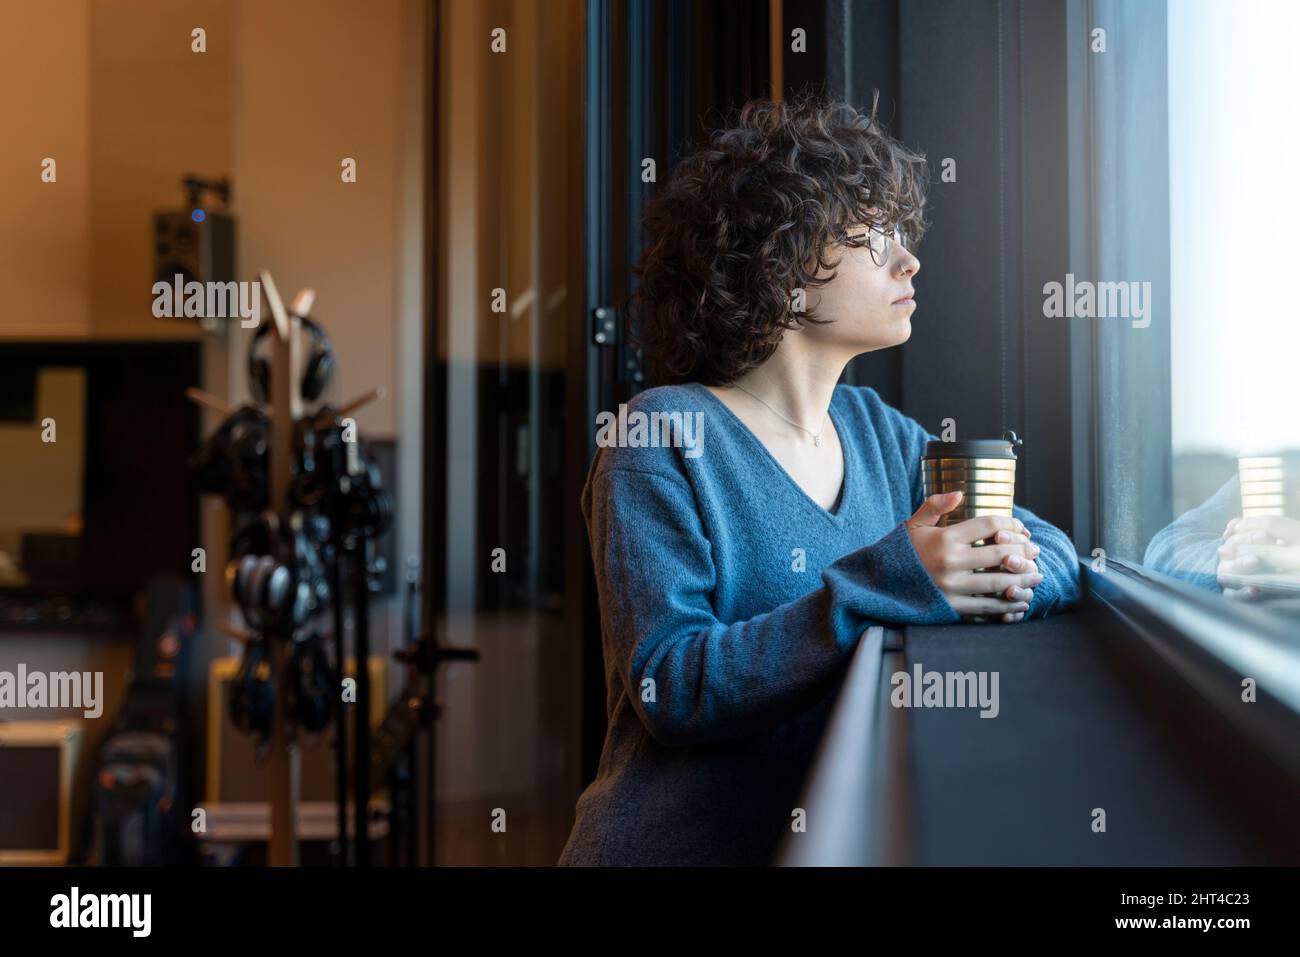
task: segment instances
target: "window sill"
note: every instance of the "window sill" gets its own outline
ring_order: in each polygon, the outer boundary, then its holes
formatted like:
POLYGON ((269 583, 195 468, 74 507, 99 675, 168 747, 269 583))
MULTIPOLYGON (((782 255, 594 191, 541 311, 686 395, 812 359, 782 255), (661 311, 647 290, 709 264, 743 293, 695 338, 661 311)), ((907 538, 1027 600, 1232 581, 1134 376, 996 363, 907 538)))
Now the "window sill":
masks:
POLYGON ((1095 571, 1085 559, 1080 561, 1085 600, 1096 604, 1121 620, 1207 701, 1290 772, 1300 777, 1300 749, 1294 747, 1300 723, 1300 643, 1282 621, 1255 607, 1228 605, 1225 599, 1130 562, 1107 558, 1105 571, 1095 571), (1253 678, 1256 697, 1254 704, 1244 700, 1245 681, 1253 678))

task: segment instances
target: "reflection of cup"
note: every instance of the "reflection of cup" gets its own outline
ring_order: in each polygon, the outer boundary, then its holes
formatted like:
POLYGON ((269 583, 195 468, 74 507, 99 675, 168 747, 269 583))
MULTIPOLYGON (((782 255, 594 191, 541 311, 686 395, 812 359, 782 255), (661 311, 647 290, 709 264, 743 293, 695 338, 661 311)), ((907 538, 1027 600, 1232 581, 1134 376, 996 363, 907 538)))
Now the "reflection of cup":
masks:
POLYGON ((1300 516, 1300 453, 1287 453, 1278 455, 1238 457, 1241 504, 1243 516, 1300 516))
MULTIPOLYGON (((1013 516, 1016 463, 1015 446, 1022 444, 1013 431, 1008 433, 1010 439, 960 441, 956 442, 928 441, 922 460, 923 497, 957 491, 964 493, 959 505, 941 519, 940 525, 945 526, 986 515, 1013 516)), ((1000 572, 1000 567, 975 569, 978 572, 1000 572)), ((985 539, 972 543, 976 546, 990 544, 985 539)), ((994 592, 987 597, 1001 597, 1000 593, 994 592)))
MULTIPOLYGON (((1267 455, 1239 456, 1238 470, 1242 516, 1277 516, 1300 518, 1300 451, 1267 455)), ((1256 589, 1260 600, 1282 597, 1294 599, 1300 592, 1300 561, 1295 546, 1273 553, 1252 573, 1237 575, 1230 579, 1231 587, 1251 586, 1256 589)), ((1282 538, 1270 538, 1262 545, 1267 549, 1286 544, 1282 538)))

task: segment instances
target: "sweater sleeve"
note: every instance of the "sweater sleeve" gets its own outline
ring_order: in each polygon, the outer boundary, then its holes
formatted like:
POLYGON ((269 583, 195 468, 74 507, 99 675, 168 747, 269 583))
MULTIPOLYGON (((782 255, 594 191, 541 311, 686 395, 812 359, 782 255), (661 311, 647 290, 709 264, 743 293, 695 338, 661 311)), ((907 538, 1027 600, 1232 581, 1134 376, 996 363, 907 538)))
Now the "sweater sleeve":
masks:
MULTIPOLYGON (((1026 508, 1014 504, 1012 513, 1032 532, 1031 541, 1041 549, 1035 563, 1045 578, 1034 589, 1034 596, 1025 619, 1046 618, 1053 610, 1063 610, 1074 606, 1080 598, 1079 557, 1073 544, 1065 533, 1026 508)), ((940 437, 929 432, 919 423, 895 409, 886 405, 891 414, 912 479, 913 509, 919 508, 924 499, 921 478, 921 459, 928 441, 938 441, 940 437)))
POLYGON ((744 621, 719 621, 709 600, 717 579, 711 544, 704 534, 693 489, 685 477, 673 473, 610 468, 596 474, 585 498, 607 659, 616 664, 631 702, 654 739, 665 745, 712 743, 751 734, 812 705, 842 673, 864 628, 875 623, 940 623, 960 620, 918 559, 903 522, 877 541, 844 556, 824 569, 820 586, 801 597, 744 621))
POLYGON ((1200 505, 1188 511, 1153 536, 1146 549, 1143 562, 1147 568, 1184 580, 1197 587, 1217 592, 1222 590, 1218 583, 1218 547, 1223 544, 1227 522, 1241 514, 1239 476, 1233 475, 1216 493, 1200 505))
POLYGON ((1032 532, 1031 541, 1041 549, 1035 561, 1044 581, 1034 587, 1034 596, 1025 618, 1046 618, 1053 610, 1066 610, 1076 605, 1080 598, 1079 557, 1072 542, 1062 531, 1025 508, 1013 505, 1013 514, 1032 532))

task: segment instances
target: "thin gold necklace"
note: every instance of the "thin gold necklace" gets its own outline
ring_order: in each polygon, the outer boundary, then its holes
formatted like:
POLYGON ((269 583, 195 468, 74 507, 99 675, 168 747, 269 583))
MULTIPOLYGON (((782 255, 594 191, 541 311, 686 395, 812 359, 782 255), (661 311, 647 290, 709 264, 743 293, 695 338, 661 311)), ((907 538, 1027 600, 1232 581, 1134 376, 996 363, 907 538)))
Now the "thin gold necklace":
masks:
POLYGON ((821 447, 821 435, 825 427, 825 415, 823 416, 821 429, 815 433, 784 415, 765 401, 737 382, 733 382, 732 384, 754 398, 785 422, 807 433, 813 437, 815 447, 821 447))

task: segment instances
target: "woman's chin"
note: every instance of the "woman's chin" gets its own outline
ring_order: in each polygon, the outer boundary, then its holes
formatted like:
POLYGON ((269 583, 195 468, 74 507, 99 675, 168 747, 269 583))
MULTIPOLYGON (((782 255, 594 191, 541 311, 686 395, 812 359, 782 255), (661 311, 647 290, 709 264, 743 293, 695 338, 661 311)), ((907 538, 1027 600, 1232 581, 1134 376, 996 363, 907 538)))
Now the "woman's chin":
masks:
POLYGON ((854 336, 852 341, 838 340, 843 344, 851 346, 857 354, 888 348, 903 344, 910 339, 912 332, 910 311, 904 311, 903 315, 894 317, 886 322, 876 324, 870 329, 857 330, 858 334, 854 336))

